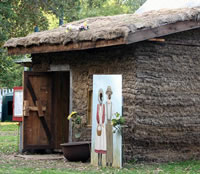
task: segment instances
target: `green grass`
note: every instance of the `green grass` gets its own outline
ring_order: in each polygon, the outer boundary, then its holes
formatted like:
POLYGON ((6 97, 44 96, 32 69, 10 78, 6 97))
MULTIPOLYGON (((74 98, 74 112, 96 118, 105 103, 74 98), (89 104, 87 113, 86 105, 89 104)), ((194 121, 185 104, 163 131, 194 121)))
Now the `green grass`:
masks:
POLYGON ((18 148, 17 141, 18 143, 18 125, 16 123, 10 124, 12 123, 4 123, 6 122, 2 123, 0 121, 0 154, 12 154, 16 152, 17 152, 18 148))
POLYGON ((0 174, 2 173, 3 174, 32 174, 30 173, 39 174, 68 174, 68 173, 70 174, 81 173, 81 172, 66 170, 49 169, 42 169, 36 168, 38 169, 31 168, 21 167, 23 168, 18 168, 6 166, 3 167, 5 168, 0 168, 0 174))
POLYGON ((0 122, 0 174, 69 174, 77 173, 86 174, 94 174, 98 173, 111 174, 153 174, 200 174, 200 161, 191 160, 189 161, 172 163, 160 164, 136 164, 135 162, 126 164, 123 169, 103 168, 94 167, 87 163, 82 163, 78 162, 78 163, 65 162, 64 160, 52 161, 36 160, 38 161, 30 160, 26 160, 19 158, 15 158, 14 156, 17 152, 18 146, 17 148, 18 132, 18 124, 4 124, 0 122))
POLYGON ((11 131, 14 132, 12 131, 17 131, 18 129, 18 125, 16 123, 12 124, 10 123, 0 122, 0 132, 5 131, 3 132, 7 131, 6 132, 11 131))
POLYGON ((4 142, 2 143, 7 142, 17 142, 17 136, 0 136, 0 143, 1 143, 4 142))
MULTIPOLYGON (((200 162, 194 161, 186 161, 188 162, 178 163, 173 163, 158 165, 132 165, 131 168, 126 168, 128 167, 122 169, 102 168, 96 168, 89 166, 88 170, 84 168, 83 170, 78 169, 74 168, 54 168, 56 167, 48 168, 38 166, 34 168, 32 167, 19 166, 18 167, 16 163, 4 164, 5 165, 0 164, 0 173, 8 174, 17 173, 22 174, 20 173, 27 174, 33 173, 40 174, 61 174, 74 173, 89 174, 102 173, 109 174, 111 173, 116 174, 114 173, 122 174, 126 173, 127 174, 199 174, 200 172, 200 162)), ((79 164, 82 165, 84 164, 79 164)))

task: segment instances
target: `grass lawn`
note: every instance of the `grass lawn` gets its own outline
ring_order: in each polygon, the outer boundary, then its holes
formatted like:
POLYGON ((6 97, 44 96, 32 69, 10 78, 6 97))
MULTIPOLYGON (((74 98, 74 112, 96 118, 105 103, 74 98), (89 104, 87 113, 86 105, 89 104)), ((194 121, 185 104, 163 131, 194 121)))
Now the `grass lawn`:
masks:
POLYGON ((11 123, 0 122, 0 155, 2 154, 6 155, 4 154, 12 154, 16 152, 17 152, 18 148, 17 149, 18 131, 18 124, 14 123, 11 124, 11 123))
POLYGON ((131 174, 200 174, 200 161, 189 161, 173 163, 163 164, 135 164, 129 163, 125 165, 123 169, 101 168, 91 166, 89 163, 73 162, 67 162, 63 160, 51 160, 47 161, 43 160, 25 160, 14 156, 17 154, 18 146, 17 148, 18 136, 18 125, 14 124, 2 123, 0 121, 0 174, 64 174, 71 173, 69 174, 78 173, 85 174, 106 173, 111 173, 115 174, 116 173, 122 174, 126 173, 131 174))

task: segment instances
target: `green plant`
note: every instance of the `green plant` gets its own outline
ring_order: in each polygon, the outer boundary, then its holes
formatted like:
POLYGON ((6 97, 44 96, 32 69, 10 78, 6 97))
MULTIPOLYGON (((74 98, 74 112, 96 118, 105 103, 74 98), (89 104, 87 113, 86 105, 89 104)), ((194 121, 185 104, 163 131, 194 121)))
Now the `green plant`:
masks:
POLYGON ((77 112, 73 112, 68 116, 68 120, 71 120, 72 122, 72 127, 74 132, 75 138, 80 138, 82 130, 83 125, 85 124, 83 120, 83 116, 80 116, 77 112))
POLYGON ((114 133, 118 132, 121 133, 122 128, 125 123, 125 118, 121 116, 117 111, 114 115, 117 117, 113 119, 112 120, 112 124, 115 130, 112 132, 114 133))
POLYGON ((82 122, 82 117, 77 114, 77 112, 73 112, 68 116, 68 120, 71 120, 72 122, 72 127, 75 128, 80 126, 82 122))

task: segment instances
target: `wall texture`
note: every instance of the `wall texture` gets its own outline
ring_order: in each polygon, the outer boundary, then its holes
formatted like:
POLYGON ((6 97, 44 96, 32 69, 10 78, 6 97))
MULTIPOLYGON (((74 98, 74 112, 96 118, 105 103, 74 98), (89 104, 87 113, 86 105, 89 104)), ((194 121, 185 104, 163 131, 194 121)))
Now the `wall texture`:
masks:
MULTIPOLYGON (((189 159, 200 158, 200 62, 200 30, 193 30, 164 37, 165 42, 160 43, 146 41, 130 45, 96 49, 82 51, 32 55, 33 59, 33 71, 47 71, 49 68, 49 64, 69 64, 72 70, 73 102, 73 110, 76 110, 87 119, 88 90, 92 90, 92 74, 123 74, 123 114, 126 119, 128 127, 123 130, 123 144, 124 160, 153 161, 162 162, 189 159)), ((88 128, 84 130, 83 140, 89 140, 91 135, 91 130, 88 128)))

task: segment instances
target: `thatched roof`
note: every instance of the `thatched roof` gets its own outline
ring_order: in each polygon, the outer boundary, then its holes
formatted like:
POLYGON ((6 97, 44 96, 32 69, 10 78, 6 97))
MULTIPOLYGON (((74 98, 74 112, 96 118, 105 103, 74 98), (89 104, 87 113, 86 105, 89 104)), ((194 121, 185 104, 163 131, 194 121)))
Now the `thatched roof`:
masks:
POLYGON ((17 54, 47 52, 87 49, 89 48, 102 47, 113 45, 127 44, 136 42, 156 37, 167 35, 172 33, 179 32, 191 29, 200 27, 199 21, 200 19, 200 8, 186 8, 182 9, 168 10, 153 11, 145 13, 139 15, 135 14, 128 14, 113 16, 88 18, 83 20, 77 21, 69 23, 74 26, 77 26, 81 24, 86 21, 90 29, 83 31, 72 31, 66 32, 66 24, 62 26, 52 30, 33 33, 25 37, 15 38, 10 39, 5 43, 4 47, 7 47, 11 54, 17 54))

